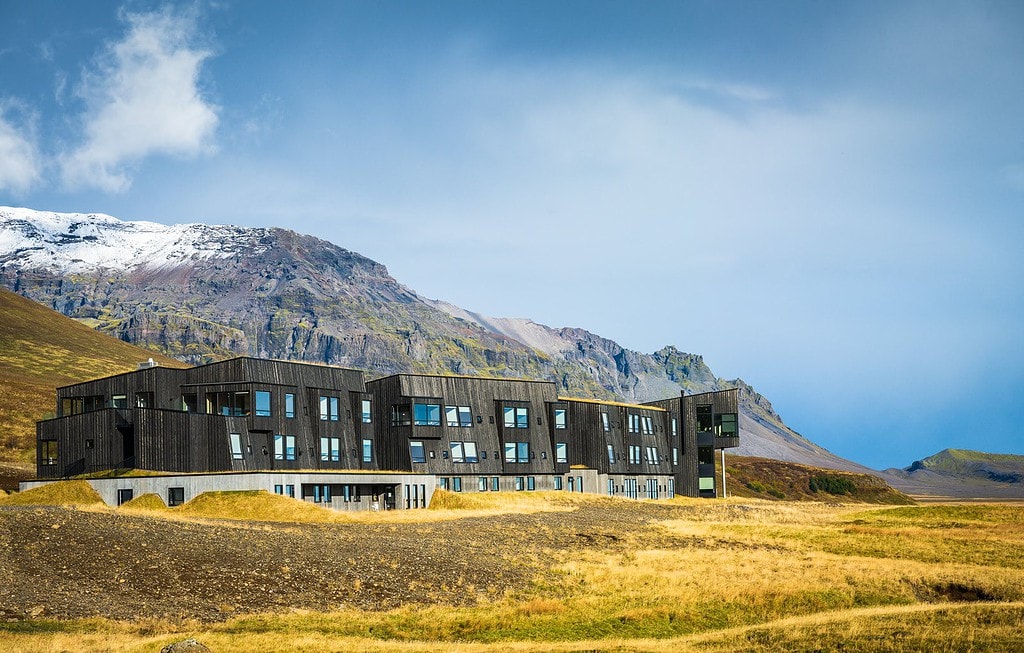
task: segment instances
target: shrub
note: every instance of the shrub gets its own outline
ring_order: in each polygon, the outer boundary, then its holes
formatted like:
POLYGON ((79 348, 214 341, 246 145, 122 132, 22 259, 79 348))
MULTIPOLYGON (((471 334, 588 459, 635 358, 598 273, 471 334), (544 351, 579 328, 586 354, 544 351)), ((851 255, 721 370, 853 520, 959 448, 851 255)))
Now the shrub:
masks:
POLYGON ((746 483, 746 487, 751 490, 755 492, 760 493, 764 492, 766 489, 764 485, 758 481, 751 481, 746 483))
POLYGON ((857 489, 854 483, 851 479, 836 475, 830 475, 824 474, 811 477, 809 481, 809 490, 814 493, 821 491, 834 495, 853 494, 857 489))

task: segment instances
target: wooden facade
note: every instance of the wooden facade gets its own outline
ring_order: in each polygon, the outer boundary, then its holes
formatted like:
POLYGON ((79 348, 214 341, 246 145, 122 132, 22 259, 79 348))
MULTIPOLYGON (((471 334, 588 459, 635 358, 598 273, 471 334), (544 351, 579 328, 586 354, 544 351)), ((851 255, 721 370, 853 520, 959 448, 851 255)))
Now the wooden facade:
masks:
POLYGON ((58 417, 38 423, 38 477, 57 478, 115 468, 191 473, 210 472, 384 471, 431 475, 442 488, 458 491, 555 489, 635 497, 714 496, 714 473, 707 474, 707 450, 738 445, 736 390, 675 397, 642 405, 558 396, 554 382, 436 375, 399 374, 367 382, 359 370, 243 357, 184 370, 153 367, 58 389, 58 417))

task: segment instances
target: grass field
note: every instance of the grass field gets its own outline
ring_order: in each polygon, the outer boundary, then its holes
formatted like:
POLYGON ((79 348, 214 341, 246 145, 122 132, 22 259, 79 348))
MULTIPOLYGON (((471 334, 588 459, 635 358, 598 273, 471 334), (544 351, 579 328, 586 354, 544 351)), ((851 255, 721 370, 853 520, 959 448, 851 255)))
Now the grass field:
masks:
MULTIPOLYGON (((653 504, 620 501, 621 508, 656 520, 642 529, 619 525, 600 531, 601 541, 585 549, 548 547, 516 552, 522 560, 544 558, 552 563, 521 592, 467 606, 419 604, 388 611, 346 610, 331 612, 293 611, 235 617, 218 623, 146 621, 131 623, 97 619, 59 621, 40 619, 0 623, 0 649, 23 651, 155 651, 167 643, 193 636, 214 651, 699 651, 1024 651, 1024 507, 1011 505, 937 505, 902 507, 775 502, 746 499, 703 501, 677 499, 653 504)), ((610 498, 538 494, 447 497, 444 509, 361 515, 358 519, 398 525, 397 538, 405 523, 478 518, 507 511, 544 513, 608 509, 610 498)), ((248 518, 266 517, 261 528, 290 528, 273 496, 214 496, 188 510, 169 510, 152 503, 140 507, 139 520, 166 513, 177 519, 220 519, 239 512, 238 501, 254 500, 248 518)), ((295 522, 313 521, 325 528, 347 528, 344 522, 321 521, 319 513, 295 513, 295 522)), ((134 508, 117 512, 131 517, 134 508)))

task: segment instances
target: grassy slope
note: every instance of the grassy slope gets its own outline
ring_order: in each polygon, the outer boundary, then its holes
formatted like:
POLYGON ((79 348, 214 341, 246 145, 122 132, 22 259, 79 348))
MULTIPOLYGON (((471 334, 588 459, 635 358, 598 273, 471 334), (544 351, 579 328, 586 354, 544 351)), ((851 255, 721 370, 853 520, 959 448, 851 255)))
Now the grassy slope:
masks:
MULTIPOLYGON (((239 616, 221 623, 115 622, 99 619, 60 621, 41 619, 0 623, 0 643, 18 651, 107 650, 150 651, 191 636, 217 651, 510 651, 766 651, 791 650, 894 651, 1019 651, 1024 643, 1024 563, 1018 553, 1024 541, 1022 506, 925 506, 878 508, 736 499, 727 501, 678 500, 653 504, 619 501, 623 507, 659 524, 654 531, 624 525, 585 552, 522 551, 554 561, 552 573, 537 578, 526 594, 471 606, 412 605, 386 612, 343 609, 325 614, 289 609, 277 614, 239 616)), ((590 503, 615 501, 608 498, 573 496, 574 506, 585 511, 590 503)), ((433 511, 409 511, 425 522, 443 517, 433 511)), ((394 523, 397 513, 374 513, 383 526, 394 523)), ((510 493, 485 496, 496 508, 510 493)), ((536 501, 557 501, 552 492, 536 501)))
MULTIPOLYGON (((762 458, 733 456, 727 454, 726 463, 727 473, 726 488, 730 496, 759 498, 774 500, 863 502, 877 504, 904 505, 913 503, 912 499, 891 487, 878 477, 865 474, 822 469, 805 465, 762 458), (822 478, 846 480, 843 485, 852 489, 846 492, 833 494, 823 490, 811 491, 811 478, 822 478)), ((721 470, 720 461, 716 459, 716 469, 720 479, 721 470)))
POLYGON ((5 289, 0 289, 0 422, 0 462, 30 463, 33 459, 35 431, 35 421, 54 415, 54 391, 58 387, 113 374, 134 370, 139 362, 151 357, 162 365, 184 367, 182 363, 112 338, 5 289))

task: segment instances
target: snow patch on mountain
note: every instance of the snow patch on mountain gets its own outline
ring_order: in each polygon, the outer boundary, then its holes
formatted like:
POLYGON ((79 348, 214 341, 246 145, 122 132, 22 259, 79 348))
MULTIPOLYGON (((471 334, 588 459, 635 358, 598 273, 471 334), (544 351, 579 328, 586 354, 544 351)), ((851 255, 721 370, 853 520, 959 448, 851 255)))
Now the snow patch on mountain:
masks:
POLYGON ((41 268, 68 273, 92 271, 100 268, 122 270, 176 266, 197 260, 216 258, 230 258, 244 251, 248 255, 257 255, 270 249, 270 230, 196 224, 165 225, 141 221, 122 221, 105 214, 58 213, 11 207, 0 207, 0 267, 41 268))

